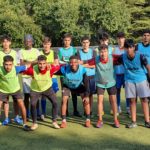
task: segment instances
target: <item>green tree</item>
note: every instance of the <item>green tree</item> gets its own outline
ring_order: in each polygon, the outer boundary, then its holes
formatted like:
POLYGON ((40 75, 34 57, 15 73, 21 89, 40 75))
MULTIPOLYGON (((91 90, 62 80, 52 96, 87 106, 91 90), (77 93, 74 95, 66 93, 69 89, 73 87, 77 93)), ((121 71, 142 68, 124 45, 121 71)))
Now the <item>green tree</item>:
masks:
POLYGON ((137 41, 139 41, 143 30, 146 29, 150 28, 150 1, 148 0, 131 0, 133 1, 128 0, 126 1, 131 11, 131 22, 130 31, 129 29, 130 36, 131 36, 137 41))
POLYGON ((26 11, 25 6, 23 1, 19 1, 17 0, 12 3, 11 2, 10 0, 5 0, 7 1, 0 0, 0 29, 1 27, 0 33, 1 35, 6 34, 10 35, 12 37, 13 41, 13 47, 19 47, 23 45, 23 39, 24 35, 28 33, 33 34, 34 38, 35 36, 35 42, 36 40, 35 46, 39 46, 41 40, 42 34, 40 26, 36 25, 31 17, 26 14, 26 11))

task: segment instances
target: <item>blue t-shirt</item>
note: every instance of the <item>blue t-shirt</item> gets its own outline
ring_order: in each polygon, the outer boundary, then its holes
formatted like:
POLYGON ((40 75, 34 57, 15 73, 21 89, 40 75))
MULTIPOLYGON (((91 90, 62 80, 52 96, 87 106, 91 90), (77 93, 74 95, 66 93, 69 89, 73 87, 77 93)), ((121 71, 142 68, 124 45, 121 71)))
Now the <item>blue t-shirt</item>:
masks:
POLYGON ((67 66, 62 66, 61 69, 61 73, 62 73, 64 77, 63 80, 63 84, 72 89, 76 89, 77 88, 81 85, 83 84, 83 77, 86 72, 85 68, 83 66, 79 65, 79 67, 77 71, 76 72, 72 72, 70 66, 71 65, 65 65, 67 66))
MULTIPOLYGON (((85 52, 81 49, 82 50, 79 50, 80 59, 83 60, 89 60, 93 58, 94 54, 92 53, 94 53, 92 49, 90 47, 88 51, 89 52, 85 52)), ((95 68, 85 68, 86 70, 86 74, 87 76, 91 76, 95 75, 95 68)))
POLYGON ((65 48, 60 48, 58 54, 59 59, 60 61, 69 62, 69 58, 73 55, 75 55, 77 51, 75 50, 77 49, 71 46, 67 49, 65 48))
MULTIPOLYGON (((124 74, 124 67, 121 63, 121 65, 117 65, 114 67, 115 71, 116 76, 117 75, 124 74)), ((117 55, 121 55, 125 53, 125 50, 119 50, 121 49, 117 46, 116 46, 113 52, 113 54, 117 55)))
POLYGON ((125 81, 132 82, 132 83, 136 83, 141 82, 147 79, 144 69, 144 66, 142 66, 141 60, 140 56, 141 57, 140 53, 135 53, 135 57, 131 60, 127 57, 127 53, 126 53, 122 55, 124 57, 122 57, 125 70, 125 81))

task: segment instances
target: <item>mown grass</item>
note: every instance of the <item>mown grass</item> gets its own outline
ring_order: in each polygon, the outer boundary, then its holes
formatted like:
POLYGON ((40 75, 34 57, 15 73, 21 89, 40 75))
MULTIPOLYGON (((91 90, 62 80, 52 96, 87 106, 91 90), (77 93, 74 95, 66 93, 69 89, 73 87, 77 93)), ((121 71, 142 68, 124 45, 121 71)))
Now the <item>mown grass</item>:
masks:
MULTIPOLYGON (((113 117, 109 114, 110 108, 107 93, 105 93, 105 99, 104 103, 105 107, 104 124, 103 128, 99 129, 95 128, 95 126, 97 119, 97 103, 96 96, 94 96, 94 103, 93 110, 94 116, 92 119, 92 126, 89 128, 85 128, 84 125, 85 117, 79 118, 72 116, 72 103, 70 99, 69 106, 69 111, 70 115, 67 120, 68 120, 68 125, 66 129, 56 129, 52 128, 51 121, 51 107, 50 102, 47 101, 47 117, 45 122, 39 122, 39 127, 36 131, 32 132, 27 132, 23 131, 21 127, 15 124, 11 124, 5 127, 3 126, 0 127, 0 150, 28 150, 26 149, 33 150, 75 150, 107 150, 149 150, 150 148, 150 130, 144 127, 144 120, 139 100, 137 106, 138 107, 137 111, 137 115, 138 127, 134 129, 126 129, 124 125, 130 122, 130 120, 126 114, 125 109, 124 92, 122 92, 122 105, 123 113, 119 117, 121 125, 119 129, 114 128, 111 126, 113 122, 113 117)), ((78 108, 83 115, 83 111, 82 104, 80 98, 78 98, 78 108)), ((61 102, 60 91, 58 97, 59 107, 61 102)), ((10 116, 14 116, 13 115, 12 111, 10 111, 10 116)), ((58 122, 61 123, 61 119, 59 117, 58 122)), ((10 104, 12 105, 12 101, 10 104)))

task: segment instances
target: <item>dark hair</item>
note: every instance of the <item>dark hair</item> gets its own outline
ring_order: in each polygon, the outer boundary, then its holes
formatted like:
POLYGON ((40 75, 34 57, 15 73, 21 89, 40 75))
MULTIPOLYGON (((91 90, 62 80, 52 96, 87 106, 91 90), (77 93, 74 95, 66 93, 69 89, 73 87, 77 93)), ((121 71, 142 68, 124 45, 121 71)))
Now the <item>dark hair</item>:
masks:
POLYGON ((109 37, 108 33, 104 32, 100 34, 99 33, 98 40, 103 40, 104 41, 109 39, 109 37))
POLYGON ((104 44, 102 44, 101 46, 100 44, 99 51, 100 51, 104 49, 108 49, 108 45, 104 44))
POLYGON ((145 29, 144 31, 143 29, 143 36, 145 33, 149 33, 150 35, 150 30, 149 29, 145 29))
POLYGON ((89 40, 90 42, 90 37, 87 35, 86 35, 81 38, 81 42, 83 42, 85 40, 89 40))
POLYGON ((68 59, 70 60, 75 59, 79 59, 79 57, 75 55, 73 55, 68 59))
POLYGON ((3 35, 1 38, 1 42, 3 42, 5 40, 11 41, 11 37, 7 35, 3 35))
POLYGON ((125 38, 125 33, 123 32, 118 32, 117 34, 117 38, 125 38))
POLYGON ((43 43, 49 43, 50 42, 51 44, 52 40, 51 38, 46 36, 45 38, 44 36, 43 43))
POLYGON ((39 55, 37 59, 38 61, 42 61, 45 60, 46 62, 47 58, 45 55, 39 55))
POLYGON ((131 39, 126 39, 125 42, 124 47, 126 48, 135 47, 135 44, 133 40, 131 39))
POLYGON ((65 33, 63 37, 63 39, 68 38, 72 39, 72 35, 69 33, 65 33))
POLYGON ((13 62, 14 60, 14 58, 12 56, 8 55, 7 55, 3 57, 3 62, 10 62, 8 61, 13 62))

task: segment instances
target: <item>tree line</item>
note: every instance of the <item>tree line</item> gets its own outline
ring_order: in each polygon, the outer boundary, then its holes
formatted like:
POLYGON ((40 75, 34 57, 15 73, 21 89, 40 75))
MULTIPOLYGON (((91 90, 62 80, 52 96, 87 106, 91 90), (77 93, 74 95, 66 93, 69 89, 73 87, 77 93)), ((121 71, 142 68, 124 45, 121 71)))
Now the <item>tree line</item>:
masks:
POLYGON ((150 0, 60 0, 25 0, 0 0, 0 35, 9 34, 12 38, 13 42, 12 47, 19 47, 23 46, 23 39, 24 35, 29 33, 32 34, 35 40, 35 46, 40 48, 41 44, 42 36, 48 36, 52 37, 53 46, 62 46, 62 35, 67 32, 71 33, 74 37, 73 41, 73 45, 80 45, 80 38, 84 35, 88 35, 91 37, 91 41, 92 45, 96 45, 97 35, 103 31, 108 32, 111 38, 111 43, 115 42, 116 33, 122 31, 126 33, 127 37, 133 37, 136 41, 139 40, 141 33, 144 29, 149 28, 150 22, 150 0))

